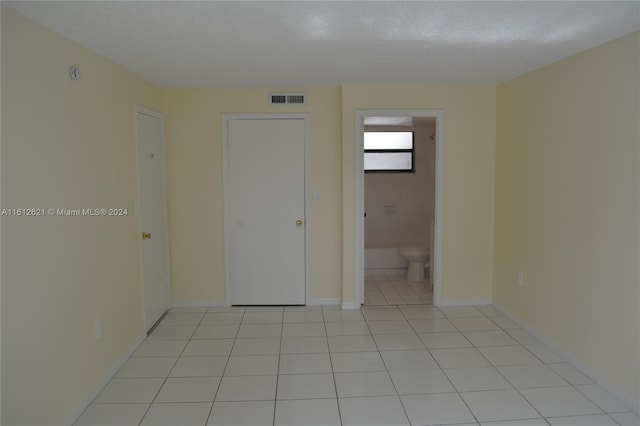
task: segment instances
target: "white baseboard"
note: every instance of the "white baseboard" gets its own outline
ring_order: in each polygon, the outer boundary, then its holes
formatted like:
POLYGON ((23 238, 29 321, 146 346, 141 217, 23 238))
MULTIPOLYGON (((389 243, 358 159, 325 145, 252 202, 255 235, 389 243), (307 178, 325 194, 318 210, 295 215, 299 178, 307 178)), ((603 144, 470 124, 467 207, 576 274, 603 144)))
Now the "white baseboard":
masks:
POLYGON ((186 308, 195 307, 199 308, 206 307, 224 307, 228 306, 224 300, 209 300, 211 301, 195 302, 173 302, 171 307, 178 308, 186 308))
POLYGON ((436 306, 446 307, 449 306, 460 306, 483 305, 489 305, 492 303, 490 299, 478 299, 472 300, 466 299, 468 300, 462 299, 441 299, 436 306))
POLYGON ((329 305, 340 305, 341 301, 341 299, 337 298, 328 298, 324 299, 313 299, 309 300, 307 304, 308 306, 329 305))
POLYGON ((370 276, 391 275, 407 275, 407 267, 402 268, 365 268, 364 272, 364 276, 370 276))
POLYGON ((515 315, 503 306, 493 301, 493 306, 526 331, 548 346, 562 358, 585 375, 604 388, 615 397, 640 416, 640 401, 636 400, 618 387, 609 382, 606 378, 587 365, 578 358, 568 351, 541 333, 531 325, 515 315))
MULTIPOLYGON (((222 301, 216 301, 194 302, 176 302, 172 303, 172 308, 185 308, 220 307, 224 307, 228 306, 223 299, 222 301)), ((307 304, 308 306, 331 305, 338 305, 341 303, 341 299, 337 298, 327 298, 325 299, 311 299, 307 304)))
POLYGON ((130 346, 104 375, 81 402, 67 415, 62 424, 70 426, 73 425, 87 408, 93 401, 107 384, 131 356, 135 352, 145 339, 147 335, 143 334, 138 336, 131 346, 130 346))
POLYGON ((354 309, 359 309, 360 307, 361 306, 357 306, 352 302, 348 303, 342 303, 342 305, 341 305, 343 310, 354 309))

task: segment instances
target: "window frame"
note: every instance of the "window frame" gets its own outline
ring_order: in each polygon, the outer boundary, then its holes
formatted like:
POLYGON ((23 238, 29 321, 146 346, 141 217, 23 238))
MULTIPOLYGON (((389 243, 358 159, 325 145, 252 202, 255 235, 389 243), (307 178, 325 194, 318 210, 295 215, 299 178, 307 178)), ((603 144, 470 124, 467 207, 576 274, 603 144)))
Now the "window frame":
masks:
POLYGON ((415 173, 415 131, 399 130, 366 131, 365 129, 364 134, 369 133, 411 133, 411 149, 363 149, 363 160, 367 153, 411 153, 411 169, 368 169, 363 165, 364 173, 415 173))

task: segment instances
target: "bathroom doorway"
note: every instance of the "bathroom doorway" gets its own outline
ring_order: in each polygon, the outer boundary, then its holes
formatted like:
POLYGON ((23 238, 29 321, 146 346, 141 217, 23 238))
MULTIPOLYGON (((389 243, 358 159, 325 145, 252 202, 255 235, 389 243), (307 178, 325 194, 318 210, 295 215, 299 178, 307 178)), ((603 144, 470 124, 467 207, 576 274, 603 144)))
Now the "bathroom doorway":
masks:
POLYGON ((358 171, 356 178, 356 219, 362 222, 356 224, 356 259, 358 264, 356 268, 358 291, 361 304, 369 306, 439 304, 439 242, 442 157, 442 136, 443 112, 434 110, 406 111, 370 111, 357 111, 356 140, 358 171), (413 272, 407 277, 407 268, 410 264, 413 272), (409 247, 413 250, 400 250, 409 247))

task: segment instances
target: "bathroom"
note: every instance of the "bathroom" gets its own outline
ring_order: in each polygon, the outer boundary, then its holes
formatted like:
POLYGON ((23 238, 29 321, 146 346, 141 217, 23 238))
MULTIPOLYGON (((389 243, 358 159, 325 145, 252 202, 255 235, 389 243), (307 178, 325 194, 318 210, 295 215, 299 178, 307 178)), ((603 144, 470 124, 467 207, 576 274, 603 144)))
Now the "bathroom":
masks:
POLYGON ((365 305, 431 304, 433 300, 433 282, 430 278, 429 251, 432 247, 435 204, 436 119, 432 117, 366 117, 364 122, 365 140, 364 206, 365 212, 364 231, 365 305), (398 132, 398 142, 387 142, 398 132), (412 255, 419 252, 418 258, 412 255))

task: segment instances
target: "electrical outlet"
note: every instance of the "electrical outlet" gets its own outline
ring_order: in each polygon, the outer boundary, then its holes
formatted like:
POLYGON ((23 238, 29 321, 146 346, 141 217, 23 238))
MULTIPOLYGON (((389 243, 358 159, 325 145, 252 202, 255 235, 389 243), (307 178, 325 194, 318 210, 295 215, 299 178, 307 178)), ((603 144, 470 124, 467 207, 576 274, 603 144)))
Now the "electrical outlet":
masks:
POLYGON ((102 333, 101 321, 100 320, 96 320, 94 324, 94 328, 95 338, 98 339, 101 337, 102 333))
POLYGON ((523 287, 524 281, 524 277, 522 272, 519 272, 518 275, 518 285, 519 287, 523 287))

